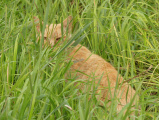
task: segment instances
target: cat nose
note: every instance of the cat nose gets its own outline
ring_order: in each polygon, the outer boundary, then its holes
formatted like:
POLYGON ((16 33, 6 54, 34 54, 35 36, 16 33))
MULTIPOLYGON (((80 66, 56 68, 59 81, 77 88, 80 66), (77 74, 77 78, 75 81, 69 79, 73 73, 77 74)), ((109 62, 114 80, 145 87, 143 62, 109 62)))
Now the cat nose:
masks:
POLYGON ((54 46, 54 41, 50 41, 50 45, 53 46, 54 46))

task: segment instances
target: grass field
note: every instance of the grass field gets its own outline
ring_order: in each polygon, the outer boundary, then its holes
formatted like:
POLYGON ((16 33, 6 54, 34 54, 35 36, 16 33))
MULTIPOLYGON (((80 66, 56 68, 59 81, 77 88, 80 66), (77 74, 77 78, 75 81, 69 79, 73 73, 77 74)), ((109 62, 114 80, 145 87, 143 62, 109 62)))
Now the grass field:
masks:
MULTIPOLYGON (((14 0, 2 0, 0 3, 0 82, 0 120, 30 120, 34 119, 55 120, 99 120, 103 119, 114 120, 123 120, 130 115, 129 109, 124 115, 122 110, 118 115, 113 102, 110 108, 104 108, 99 106, 99 101, 96 100, 95 93, 91 95, 94 97, 88 102, 89 91, 81 92, 74 84, 76 78, 71 78, 66 82, 65 74, 71 65, 66 60, 65 47, 63 44, 59 49, 43 48, 41 44, 36 42, 36 29, 33 23, 33 16, 37 16, 45 23, 49 24, 53 23, 54 24, 62 22, 67 17, 71 15, 73 16, 74 30, 73 34, 79 40, 82 35, 86 36, 81 42, 81 44, 88 47, 93 53, 98 54, 113 65, 130 85, 136 89, 139 96, 139 102, 140 110, 136 109, 136 114, 135 118, 138 120, 155 120, 159 119, 159 0, 66 0, 14 0), (76 33, 75 31, 80 31, 76 33)), ((41 25, 41 30, 44 31, 44 26, 41 25)), ((79 84, 83 81, 79 80, 79 84)))

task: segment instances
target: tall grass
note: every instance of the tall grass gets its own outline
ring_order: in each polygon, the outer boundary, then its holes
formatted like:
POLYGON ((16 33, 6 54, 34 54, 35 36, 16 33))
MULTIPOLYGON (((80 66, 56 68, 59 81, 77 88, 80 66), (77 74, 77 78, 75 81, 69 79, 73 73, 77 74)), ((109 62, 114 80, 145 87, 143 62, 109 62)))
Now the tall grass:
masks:
MULTIPOLYGON (((155 120, 159 118, 159 101, 158 97, 159 93, 158 66, 159 52, 159 28, 159 13, 158 9, 159 4, 158 0, 150 1, 152 0, 133 0, 129 1, 125 0, 66 0, 68 1, 60 0, 45 0, 47 1, 39 0, 32 1, 26 0, 23 1, 17 0, 3 1, 0 2, 0 81, 0 120, 13 119, 30 119, 73 119, 71 120, 79 119, 116 119, 120 120, 130 116, 130 112, 128 110, 124 115, 122 110, 119 114, 116 114, 116 109, 113 105, 109 108, 99 106, 99 101, 96 100, 94 92, 92 99, 88 102, 89 92, 85 91, 83 92, 78 89, 74 84, 75 81, 79 81, 77 85, 83 82, 80 80, 76 80, 76 77, 72 77, 66 81, 65 75, 72 63, 67 61, 65 51, 64 49, 65 45, 61 45, 59 49, 45 48, 42 47, 42 42, 37 44, 36 39, 35 25, 33 23, 33 16, 38 16, 44 24, 59 23, 69 15, 73 15, 74 31, 79 27, 79 31, 76 35, 82 31, 82 34, 78 36, 80 42, 80 38, 83 34, 86 36, 81 43, 82 45, 86 46, 94 53, 98 54, 108 61, 121 73, 125 80, 129 79, 129 83, 137 90, 137 93, 140 97, 139 103, 140 107, 140 110, 135 110, 140 114, 136 114, 136 119, 151 119, 155 120), (81 29, 90 23, 89 28, 83 30, 81 29), (151 65, 154 66, 149 71, 147 70, 151 65)), ((45 26, 41 24, 41 31, 44 32, 45 26)), ((129 108, 127 105, 125 109, 129 108)))

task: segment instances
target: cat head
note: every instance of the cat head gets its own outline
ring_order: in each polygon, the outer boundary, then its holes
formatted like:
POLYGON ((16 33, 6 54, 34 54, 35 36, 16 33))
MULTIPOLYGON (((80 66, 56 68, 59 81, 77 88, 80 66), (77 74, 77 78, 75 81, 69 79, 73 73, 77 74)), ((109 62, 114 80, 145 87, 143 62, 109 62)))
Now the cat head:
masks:
MULTIPOLYGON (((72 26, 72 16, 70 16, 66 18, 63 22, 63 33, 62 30, 62 26, 61 24, 57 24, 53 25, 54 24, 46 25, 46 27, 44 33, 44 45, 48 45, 53 46, 58 42, 61 37, 63 37, 64 41, 66 38, 66 33, 69 33, 67 34, 69 38, 70 34, 71 36, 72 26)), ((35 17, 34 18, 34 22, 36 23, 36 27, 38 34, 39 32, 39 36, 37 39, 38 41, 40 36, 41 39, 42 35, 40 31, 40 27, 39 18, 35 17)), ((43 22, 42 23, 43 25, 43 22)))

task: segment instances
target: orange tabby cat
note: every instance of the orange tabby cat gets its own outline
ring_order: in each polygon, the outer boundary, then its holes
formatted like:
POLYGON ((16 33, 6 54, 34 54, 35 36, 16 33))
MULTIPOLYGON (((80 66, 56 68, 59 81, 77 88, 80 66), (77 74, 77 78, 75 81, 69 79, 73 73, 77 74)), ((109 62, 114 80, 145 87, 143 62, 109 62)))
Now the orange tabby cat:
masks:
MULTIPOLYGON (((70 59, 71 57, 73 61, 77 61, 71 66, 71 71, 72 73, 76 71, 77 70, 82 72, 77 72, 76 76, 77 75, 79 79, 90 80, 91 76, 97 76, 96 79, 98 79, 94 82, 97 84, 99 79, 100 79, 100 83, 98 88, 96 92, 101 94, 101 97, 97 98, 98 99, 102 100, 104 103, 105 99, 110 100, 114 95, 114 91, 116 94, 117 99, 118 98, 117 103, 118 101, 117 109, 118 113, 128 102, 129 104, 131 100, 135 93, 135 90, 127 83, 123 83, 122 85, 123 80, 122 76, 118 74, 118 73, 114 67, 109 63, 107 62, 101 57, 95 54, 93 54, 85 47, 79 44, 73 48, 72 49, 70 54, 69 55, 70 59), (118 84, 117 90, 115 90, 116 84, 117 83, 118 83, 117 86, 118 84), (110 92, 109 90, 110 88, 110 92), (111 92, 111 96, 110 94, 111 92)), ((44 43, 48 43, 49 44, 52 46, 62 37, 61 28, 61 24, 53 25, 52 23, 50 26, 46 25, 46 27, 44 35, 44 43)), ((67 29, 66 29, 68 26, 68 32, 69 34, 72 29, 72 18, 70 15, 68 18, 63 21, 63 33, 65 34, 67 29)), ((38 33, 40 31, 40 27, 39 24, 36 25, 38 33)), ((37 22, 40 20, 39 19, 35 17, 35 22, 37 22)), ((135 105, 135 103, 131 104, 134 105, 135 105)), ((40 36, 41 38, 41 34, 40 32, 40 36)))

